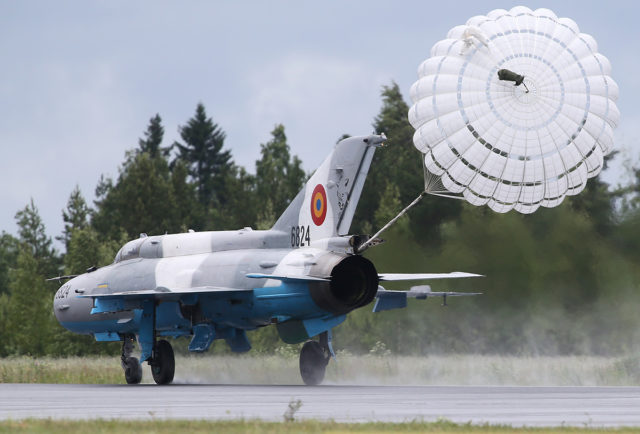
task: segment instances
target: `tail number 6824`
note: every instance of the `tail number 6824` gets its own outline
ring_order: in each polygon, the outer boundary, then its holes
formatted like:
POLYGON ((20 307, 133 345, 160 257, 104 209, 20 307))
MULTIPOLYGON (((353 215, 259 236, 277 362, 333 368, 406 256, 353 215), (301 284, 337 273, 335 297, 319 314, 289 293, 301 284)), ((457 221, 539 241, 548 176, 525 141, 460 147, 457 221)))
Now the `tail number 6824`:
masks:
POLYGON ((293 226, 291 228, 291 247, 302 247, 310 245, 310 233, 309 226, 293 226))

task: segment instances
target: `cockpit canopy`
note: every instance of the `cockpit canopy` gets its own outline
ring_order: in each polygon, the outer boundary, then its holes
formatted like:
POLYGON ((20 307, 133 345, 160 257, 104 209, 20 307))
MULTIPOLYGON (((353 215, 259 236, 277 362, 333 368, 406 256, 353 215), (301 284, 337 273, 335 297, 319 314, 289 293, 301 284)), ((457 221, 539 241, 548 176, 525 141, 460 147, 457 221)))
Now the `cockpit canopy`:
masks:
POLYGON ((145 238, 142 238, 134 240, 128 242, 119 250, 114 259, 114 264, 122 261, 136 258, 140 257, 140 248, 142 244, 145 240, 145 238))

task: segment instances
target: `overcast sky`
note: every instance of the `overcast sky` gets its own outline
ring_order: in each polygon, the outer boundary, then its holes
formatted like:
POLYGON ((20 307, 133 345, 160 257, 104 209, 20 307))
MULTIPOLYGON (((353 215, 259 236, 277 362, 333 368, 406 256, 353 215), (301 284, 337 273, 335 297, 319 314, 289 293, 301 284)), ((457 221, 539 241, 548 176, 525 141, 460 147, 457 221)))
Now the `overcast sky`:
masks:
MULTIPOLYGON (((266 142, 275 123, 284 123, 292 152, 301 158, 307 171, 314 170, 342 134, 370 134, 372 120, 380 108, 380 86, 396 81, 407 98, 417 67, 428 56, 432 45, 445 37, 449 29, 475 15, 483 15, 495 8, 510 8, 521 3, 468 1, 270 1, 266 2, 160 1, 0 1, 0 185, 0 230, 16 233, 14 214, 33 198, 52 237, 62 232, 61 211, 76 183, 90 202, 101 173, 115 177, 126 150, 135 147, 150 118, 158 112, 164 120, 166 145, 178 139, 178 127, 193 115, 197 102, 203 102, 208 112, 227 134, 226 144, 237 163, 253 173, 260 143, 266 142)), ((530 8, 547 7, 576 21, 582 31, 596 37, 600 52, 610 59, 620 91, 621 124, 616 133, 616 145, 624 150, 625 158, 638 159, 640 134, 639 81, 640 28, 638 24, 639 2, 571 1, 547 3, 535 1, 527 3, 530 8)), ((622 170, 608 176, 613 183, 622 179, 622 170)))

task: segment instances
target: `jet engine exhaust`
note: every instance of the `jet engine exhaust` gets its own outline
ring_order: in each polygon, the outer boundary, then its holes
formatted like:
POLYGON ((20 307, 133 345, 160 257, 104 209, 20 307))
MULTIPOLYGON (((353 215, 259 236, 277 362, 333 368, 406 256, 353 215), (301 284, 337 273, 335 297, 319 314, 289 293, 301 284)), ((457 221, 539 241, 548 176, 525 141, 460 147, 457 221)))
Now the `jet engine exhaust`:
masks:
POLYGON ((310 287, 312 300, 320 307, 335 314, 343 314, 370 303, 376 295, 378 287, 378 274, 373 264, 365 258, 359 255, 345 256, 330 254, 322 257, 318 264, 312 270, 312 274, 326 275, 330 274, 331 278, 330 282, 313 282, 310 287))

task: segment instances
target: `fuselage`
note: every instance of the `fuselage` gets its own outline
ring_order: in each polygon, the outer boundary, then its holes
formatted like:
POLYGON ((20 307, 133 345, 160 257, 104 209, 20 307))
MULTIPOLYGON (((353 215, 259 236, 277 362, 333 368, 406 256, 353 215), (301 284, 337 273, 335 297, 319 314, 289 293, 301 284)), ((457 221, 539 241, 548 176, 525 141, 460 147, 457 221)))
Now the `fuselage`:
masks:
POLYGON ((323 248, 306 245, 292 247, 296 242, 289 234, 278 231, 256 231, 246 228, 238 231, 198 232, 145 237, 128 242, 117 254, 114 263, 74 278, 60 287, 54 298, 54 311, 59 322, 70 331, 94 335, 105 340, 116 340, 118 334, 135 333, 140 327, 143 311, 121 305, 111 309, 107 303, 117 303, 117 294, 166 291, 168 293, 156 307, 156 332, 160 335, 180 336, 193 334, 193 327, 201 323, 212 324, 220 332, 229 329, 251 330, 257 327, 299 319, 317 318, 340 315, 357 306, 336 292, 336 286, 328 282, 311 282, 300 280, 255 279, 246 276, 253 273, 283 275, 311 276, 321 274, 331 277, 333 267, 351 255, 328 251, 326 240, 315 243, 323 248), (96 294, 114 294, 113 299, 104 299, 100 305, 89 296, 96 294), (194 293, 207 288, 207 293, 194 293))

